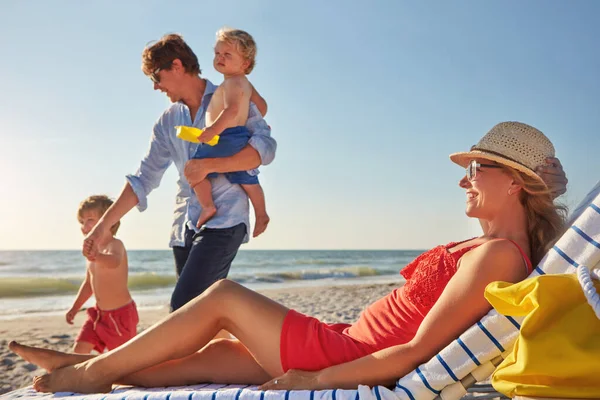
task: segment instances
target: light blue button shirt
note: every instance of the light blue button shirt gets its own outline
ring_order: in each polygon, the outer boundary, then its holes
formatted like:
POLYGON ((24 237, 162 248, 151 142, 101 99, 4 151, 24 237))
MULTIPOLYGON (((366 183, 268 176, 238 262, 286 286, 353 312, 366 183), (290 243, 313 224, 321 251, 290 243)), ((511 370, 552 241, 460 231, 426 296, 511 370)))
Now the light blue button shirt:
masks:
MULTIPOLYGON (((185 245, 184 235, 186 226, 197 231, 196 225, 201 208, 194 193, 184 175, 185 163, 189 161, 199 145, 184 141, 176 137, 176 126, 181 125, 205 128, 205 112, 217 87, 206 79, 206 87, 200 107, 193 122, 188 107, 181 102, 175 103, 163 113, 154 126, 149 150, 141 162, 137 172, 126 177, 138 199, 138 209, 143 212, 147 207, 147 197, 151 191, 159 186, 162 177, 170 165, 174 163, 179 173, 178 188, 175 204, 174 217, 169 247, 185 245)), ((206 223, 207 228, 228 228, 242 223, 246 224, 247 232, 250 232, 249 217, 249 203, 247 195, 240 185, 231 183, 220 173, 216 178, 210 178, 214 203, 217 208, 217 214, 206 223)), ((255 105, 251 104, 246 126, 252 134, 249 143, 259 153, 263 166, 271 163, 275 156, 277 144, 270 134, 270 129, 255 105)), ((258 174, 258 170, 253 170, 249 173, 258 174)), ((243 242, 248 241, 248 233, 243 242)))

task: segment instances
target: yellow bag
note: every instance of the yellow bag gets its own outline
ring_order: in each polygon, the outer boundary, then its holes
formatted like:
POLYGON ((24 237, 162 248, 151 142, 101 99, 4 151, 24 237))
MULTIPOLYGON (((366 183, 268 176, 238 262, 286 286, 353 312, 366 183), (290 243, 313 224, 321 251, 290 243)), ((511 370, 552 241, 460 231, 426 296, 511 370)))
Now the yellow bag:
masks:
MULTIPOLYGON (((499 313, 511 316, 526 316, 522 324, 519 336, 511 353, 498 367, 492 376, 492 384, 496 390, 510 397, 519 395, 526 396, 579 398, 600 398, 600 321, 587 301, 576 275, 568 274, 565 275, 543 275, 514 284, 495 282, 487 286, 485 297, 499 313)), ((600 282, 593 282, 596 290, 600 289, 600 282)))

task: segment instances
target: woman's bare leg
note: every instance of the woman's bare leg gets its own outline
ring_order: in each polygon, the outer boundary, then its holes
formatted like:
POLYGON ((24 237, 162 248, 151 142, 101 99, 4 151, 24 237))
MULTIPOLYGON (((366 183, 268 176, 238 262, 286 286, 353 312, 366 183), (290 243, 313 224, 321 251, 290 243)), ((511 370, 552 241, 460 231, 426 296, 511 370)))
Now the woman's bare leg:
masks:
MULTIPOLYGON (((117 380, 119 384, 149 387, 189 385, 205 382, 260 384, 273 378, 263 370, 250 353, 238 340, 228 339, 213 339, 210 343, 198 352, 183 358, 164 362, 160 364, 134 373, 117 380), (237 368, 230 368, 235 364, 237 368)), ((12 341, 9 345, 10 349, 26 360, 51 372, 56 369, 80 363, 97 356, 61 352, 22 345, 12 341)))
MULTIPOLYGON (((270 376, 275 376, 283 373, 280 361, 280 335, 287 308, 263 296, 230 281, 224 280, 218 282, 201 295, 130 341, 116 349, 79 364, 59 369, 36 380, 33 387, 40 391, 70 391, 88 393, 110 390, 111 384, 130 374, 159 364, 166 361, 187 357, 205 346, 219 330, 226 329, 240 340, 262 369, 270 376)), ((238 372, 237 364, 233 363, 226 367, 238 372)))
POLYGON ((212 341, 201 350, 184 358, 165 362, 129 375, 119 380, 119 384, 149 387, 178 386, 196 384, 208 382, 215 383, 262 384, 272 378, 256 361, 252 355, 240 341, 228 339, 218 339, 212 341))
POLYGON ((18 355, 26 361, 44 369, 49 372, 64 367, 80 363, 95 357, 94 355, 88 355, 72 353, 66 353, 54 350, 34 347, 21 344, 12 340, 9 344, 9 349, 18 355))

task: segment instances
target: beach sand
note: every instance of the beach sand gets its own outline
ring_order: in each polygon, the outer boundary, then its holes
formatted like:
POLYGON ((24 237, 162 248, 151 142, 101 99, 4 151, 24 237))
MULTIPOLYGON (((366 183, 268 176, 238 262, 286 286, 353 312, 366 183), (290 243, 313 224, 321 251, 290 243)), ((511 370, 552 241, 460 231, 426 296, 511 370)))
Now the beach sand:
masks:
MULTIPOLYGON (((43 370, 22 360, 8 349, 8 343, 12 340, 16 340, 24 344, 43 347, 63 351, 70 351, 75 337, 84 321, 85 312, 79 312, 73 325, 68 325, 62 315, 31 317, 0 321, 0 394, 22 387, 30 385, 34 376, 44 374, 43 370)), ((319 318, 325 322, 337 322, 352 323, 357 319, 361 311, 368 305, 387 294, 399 285, 399 282, 390 284, 350 285, 323 287, 287 288, 283 290, 265 290, 260 292, 294 310, 319 318)), ((168 313, 168 308, 139 310, 140 318, 138 333, 150 326, 168 313)))

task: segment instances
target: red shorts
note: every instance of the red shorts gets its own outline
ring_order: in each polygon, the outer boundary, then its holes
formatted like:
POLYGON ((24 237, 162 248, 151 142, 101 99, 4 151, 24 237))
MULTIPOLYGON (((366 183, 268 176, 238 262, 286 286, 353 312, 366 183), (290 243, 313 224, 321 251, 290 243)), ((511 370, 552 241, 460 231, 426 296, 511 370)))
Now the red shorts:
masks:
POLYGON ((87 309, 87 319, 81 329, 75 341, 78 342, 87 342, 93 344, 95 350, 101 353, 106 349, 111 350, 126 342, 135 336, 137 332, 137 324, 139 320, 135 302, 132 301, 126 305, 117 309, 105 311, 100 309, 96 306, 87 309))
POLYGON ((320 321, 315 318, 304 315, 291 309, 286 316, 283 323, 280 341, 280 357, 283 370, 296 369, 311 371, 320 370, 327 367, 351 361, 375 352, 379 349, 355 339, 342 331, 351 326, 347 324, 327 324, 320 321))

